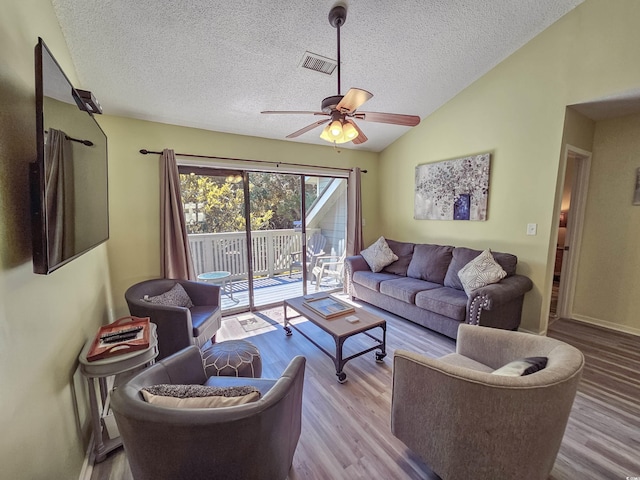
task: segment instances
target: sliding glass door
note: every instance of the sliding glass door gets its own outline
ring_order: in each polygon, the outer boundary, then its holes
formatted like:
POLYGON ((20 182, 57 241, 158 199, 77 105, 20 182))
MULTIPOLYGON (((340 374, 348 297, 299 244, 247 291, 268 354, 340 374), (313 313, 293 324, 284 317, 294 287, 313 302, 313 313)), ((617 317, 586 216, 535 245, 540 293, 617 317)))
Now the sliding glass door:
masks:
POLYGON ((179 167, 182 197, 192 259, 198 280, 220 285, 222 290, 222 308, 223 312, 247 309, 250 305, 248 281, 250 269, 249 257, 247 245, 246 208, 244 181, 244 173, 240 171, 228 171, 205 168, 179 167))
POLYGON ((193 261, 199 280, 221 285, 223 313, 228 314, 281 303, 285 299, 320 290, 334 289, 342 285, 341 262, 344 258, 346 223, 346 179, 266 172, 251 172, 180 166, 182 195, 193 261))

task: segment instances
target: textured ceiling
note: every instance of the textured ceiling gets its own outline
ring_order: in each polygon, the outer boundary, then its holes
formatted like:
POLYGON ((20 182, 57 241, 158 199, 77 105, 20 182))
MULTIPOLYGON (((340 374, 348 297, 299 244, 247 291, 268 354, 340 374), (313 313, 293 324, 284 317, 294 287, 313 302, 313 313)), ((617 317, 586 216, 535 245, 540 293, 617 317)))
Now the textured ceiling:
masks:
MULTIPOLYGON (((103 113, 224 132, 279 139, 319 119, 311 115, 260 115, 261 110, 319 110, 322 98, 337 94, 337 70, 331 76, 303 69, 299 65, 305 51, 336 59, 336 31, 327 20, 334 0, 176 0, 52 0, 81 83, 77 87, 91 90, 103 106, 103 113)), ((423 119, 584 0, 349 0, 346 24, 341 29, 342 95, 352 86, 368 90, 375 95, 360 110, 418 115, 423 119)), ((348 148, 380 151, 408 131, 407 127, 359 121, 359 125, 370 140, 359 146, 344 144, 348 148)), ((321 127, 290 141, 328 145, 319 138, 321 127)))

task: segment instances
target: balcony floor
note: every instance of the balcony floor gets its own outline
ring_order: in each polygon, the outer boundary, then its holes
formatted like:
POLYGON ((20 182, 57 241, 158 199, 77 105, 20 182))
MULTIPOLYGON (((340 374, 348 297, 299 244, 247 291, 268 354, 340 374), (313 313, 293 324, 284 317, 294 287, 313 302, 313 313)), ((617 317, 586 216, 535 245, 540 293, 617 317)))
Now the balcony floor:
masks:
MULTIPOLYGON (((275 304, 279 303, 286 299, 302 295, 303 293, 302 273, 294 273, 291 277, 287 274, 264 278, 254 279, 254 302, 256 307, 275 304)), ((227 285, 222 296, 222 311, 226 314, 248 309, 249 303, 248 280, 232 281, 231 286, 233 291, 232 298, 227 285)), ((334 281, 326 280, 321 283, 320 287, 317 291, 315 282, 307 281, 307 293, 313 293, 319 291, 332 291, 342 287, 334 281)))

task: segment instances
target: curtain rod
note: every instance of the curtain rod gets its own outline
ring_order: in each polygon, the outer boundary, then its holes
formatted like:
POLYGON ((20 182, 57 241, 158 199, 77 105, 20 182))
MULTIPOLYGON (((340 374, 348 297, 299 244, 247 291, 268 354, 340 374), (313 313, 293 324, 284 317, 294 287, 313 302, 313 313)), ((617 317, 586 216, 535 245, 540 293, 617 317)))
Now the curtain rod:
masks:
MULTIPOLYGON (((82 144, 86 146, 94 146, 93 142, 89 140, 77 139, 69 136, 65 134, 65 139, 71 141, 77 142, 82 144)), ((47 130, 45 130, 45 134, 47 134, 50 132, 47 130)))
MULTIPOLYGON (((236 161, 260 163, 272 164, 278 166, 282 165, 287 166, 311 167, 313 168, 346 171, 351 171, 351 168, 345 168, 320 166, 305 164, 282 162, 269 161, 237 158, 191 154, 175 153, 176 156, 212 159, 236 161)), ((143 155, 152 154, 162 154, 162 152, 146 150, 145 148, 138 151, 143 155)), ((367 173, 367 170, 361 170, 362 173, 367 173)))

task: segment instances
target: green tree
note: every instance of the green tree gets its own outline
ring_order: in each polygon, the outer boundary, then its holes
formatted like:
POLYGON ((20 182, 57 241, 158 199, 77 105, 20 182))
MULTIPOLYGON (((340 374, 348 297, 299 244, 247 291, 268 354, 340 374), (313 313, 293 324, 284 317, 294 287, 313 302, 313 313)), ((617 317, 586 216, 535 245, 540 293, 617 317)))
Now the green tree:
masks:
MULTIPOLYGON (((188 216, 187 227, 189 233, 215 233, 245 231, 244 200, 244 191, 242 182, 236 183, 227 182, 225 177, 203 175, 191 173, 180 175, 182 199, 187 208, 193 208, 194 215, 188 216)), ((280 229, 293 228, 293 221, 301 219, 300 200, 300 178, 296 175, 261 173, 249 173, 251 224, 253 230, 280 229)), ((308 208, 316 198, 315 188, 311 185, 305 188, 306 204, 308 208)))

